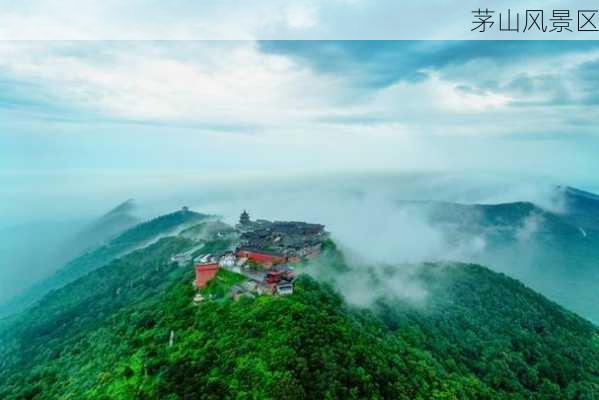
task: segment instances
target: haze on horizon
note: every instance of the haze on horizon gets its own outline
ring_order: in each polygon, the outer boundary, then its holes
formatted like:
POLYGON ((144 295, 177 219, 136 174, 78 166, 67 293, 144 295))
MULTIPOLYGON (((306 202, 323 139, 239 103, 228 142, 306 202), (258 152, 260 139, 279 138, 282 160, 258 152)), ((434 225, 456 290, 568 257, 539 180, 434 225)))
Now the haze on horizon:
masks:
POLYGON ((112 176, 121 184, 158 176, 202 176, 241 175, 255 172, 267 175, 354 172, 476 174, 548 178, 554 182, 586 187, 597 186, 599 135, 596 129, 599 46, 596 42, 431 42, 255 41, 211 42, 4 42, 0 42, 0 175, 2 195, 9 199, 9 208, 47 181, 66 182, 74 186, 96 176, 112 176))
MULTIPOLYGON (((317 218, 335 224, 344 232, 365 222, 359 207, 388 211, 387 203, 394 198, 470 202, 535 201, 543 205, 545 189, 558 183, 598 192, 596 173, 599 169, 596 95, 599 84, 599 45, 594 42, 438 42, 268 42, 246 41, 224 42, 3 42, 0 50, 0 227, 34 227, 41 221, 62 225, 69 234, 128 198, 138 199, 144 218, 188 205, 199 211, 221 213, 230 221, 242 207, 250 207, 269 218, 317 218), (355 202, 335 213, 334 206, 357 190, 367 192, 366 203, 355 202), (356 225, 343 226, 342 211, 356 216, 356 225)), ((28 277, 10 265, 0 265, 5 293, 19 277, 22 286, 48 270, 32 269, 28 277)), ((427 258, 432 248, 425 247, 415 259, 427 258)))
POLYGON ((130 215, 141 221, 178 210, 184 205, 197 212, 221 216, 227 224, 236 224, 240 211, 247 208, 253 218, 277 220, 301 220, 325 224, 335 240, 352 258, 368 264, 411 263, 448 260, 473 261, 484 248, 479 240, 466 241, 458 247, 448 241, 445 233, 430 222, 426 211, 417 207, 400 206, 400 202, 432 201, 491 204, 520 201, 530 201, 548 210, 561 212, 560 203, 555 201, 555 188, 550 181, 519 182, 487 176, 479 177, 454 176, 435 174, 379 174, 329 175, 263 177, 259 176, 231 176, 205 180, 200 177, 144 179, 134 184, 123 184, 112 176, 89 180, 69 188, 70 183, 58 182, 56 177, 46 185, 56 189, 50 194, 42 190, 32 202, 45 203, 38 207, 32 207, 23 222, 0 227, 0 302, 5 301, 37 281, 50 275, 83 250, 83 244, 90 242, 88 230, 101 216, 133 194, 136 201, 130 215))

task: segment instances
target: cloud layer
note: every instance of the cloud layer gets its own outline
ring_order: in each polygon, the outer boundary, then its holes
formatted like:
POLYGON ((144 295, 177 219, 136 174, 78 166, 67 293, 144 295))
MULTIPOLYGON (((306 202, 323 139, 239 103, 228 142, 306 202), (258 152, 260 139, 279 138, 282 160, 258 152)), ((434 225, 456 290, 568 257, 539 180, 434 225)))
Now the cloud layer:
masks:
POLYGON ((5 216, 28 216, 41 200, 54 202, 67 192, 75 197, 101 195, 113 202, 136 196, 136 189, 152 181, 162 188, 163 182, 260 174, 266 176, 376 172, 397 173, 419 172, 500 177, 516 184, 521 180, 537 180, 592 189, 597 188, 599 134, 596 130, 599 50, 596 42, 253 42, 4 42, 0 42, 0 191, 5 216))

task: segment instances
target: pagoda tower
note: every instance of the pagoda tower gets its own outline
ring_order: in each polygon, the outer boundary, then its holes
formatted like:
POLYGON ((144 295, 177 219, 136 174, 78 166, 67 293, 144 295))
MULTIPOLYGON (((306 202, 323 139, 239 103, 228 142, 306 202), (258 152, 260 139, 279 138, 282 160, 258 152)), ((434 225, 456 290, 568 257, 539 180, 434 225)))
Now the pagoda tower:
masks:
POLYGON ((240 216, 239 223, 242 226, 246 226, 250 224, 250 217, 246 210, 244 210, 241 214, 240 216))

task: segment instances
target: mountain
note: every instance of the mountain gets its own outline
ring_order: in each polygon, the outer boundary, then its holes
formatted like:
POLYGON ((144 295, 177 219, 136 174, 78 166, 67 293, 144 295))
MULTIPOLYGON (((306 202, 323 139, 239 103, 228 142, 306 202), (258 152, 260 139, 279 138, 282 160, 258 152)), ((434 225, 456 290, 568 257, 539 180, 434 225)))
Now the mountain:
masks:
POLYGON ((140 223, 142 221, 134 215, 138 207, 132 198, 118 205, 95 221, 84 228, 76 236, 76 241, 81 249, 86 250, 92 250, 100 245, 105 244, 126 230, 140 223))
POLYGON ((557 190, 555 202, 561 202, 565 210, 565 214, 573 224, 577 225, 583 229, 597 233, 599 230, 599 196, 595 194, 570 187, 563 187, 559 186, 557 190))
MULTIPOLYGON (((31 222, 15 226, 0 227, 0 304, 9 301, 37 282, 48 277, 69 261, 106 243, 124 231, 141 222, 135 215, 136 206, 133 200, 127 200, 96 220, 92 221, 80 219, 61 221, 51 219, 31 222)), ((0 315, 10 312, 11 304, 0 310, 0 315)))
POLYGON ((515 277, 561 304, 598 323, 599 319, 599 293, 595 283, 599 281, 599 196, 569 187, 557 187, 553 195, 557 210, 549 210, 529 202, 519 202, 499 204, 462 204, 442 202, 400 202, 399 207, 417 207, 424 211, 429 223, 441 231, 449 244, 456 249, 455 255, 458 259, 483 264, 515 277))
MULTIPOLYGON (((9 302, 0 307, 0 316, 5 316, 24 309, 41 298, 50 291, 73 281, 118 257, 125 255, 135 250, 146 246, 156 241, 163 236, 172 235, 200 221, 205 220, 209 216, 184 209, 176 212, 158 217, 137 225, 126 230, 116 237, 104 244, 70 261, 50 277, 36 284, 9 302)), ((106 233, 110 231, 117 231, 116 227, 125 225, 133 220, 127 215, 132 206, 132 202, 126 202, 113 210, 85 231, 83 237, 88 237, 85 232, 106 233)))
POLYGON ((232 285, 243 280, 243 276, 222 269, 203 291, 210 300, 194 304, 193 269, 169 261, 173 254, 202 246, 201 251, 212 253, 234 245, 228 238, 206 237, 195 239, 189 236, 172 235, 113 260, 49 294, 25 312, 0 325, 0 397, 7 400, 73 398, 98 399, 224 399, 228 398, 293 399, 319 398, 456 399, 591 399, 599 397, 599 333, 597 327, 554 303, 515 280, 478 265, 453 263, 404 266, 349 265, 333 242, 328 242, 320 258, 302 268, 319 279, 303 274, 296 280, 294 294, 287 296, 261 296, 233 301, 227 294, 232 285), (369 305, 357 305, 350 300, 363 289, 374 295, 369 305), (415 296, 411 286, 417 286, 421 295, 415 296))

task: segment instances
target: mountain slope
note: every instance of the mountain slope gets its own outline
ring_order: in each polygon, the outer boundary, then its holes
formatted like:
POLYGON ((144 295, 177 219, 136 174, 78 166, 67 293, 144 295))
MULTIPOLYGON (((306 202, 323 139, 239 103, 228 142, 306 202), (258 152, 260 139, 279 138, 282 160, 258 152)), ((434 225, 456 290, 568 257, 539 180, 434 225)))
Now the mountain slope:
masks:
POLYGON ((447 368, 459 371, 465 368, 491 387, 510 394, 511 398, 528 397, 534 394, 540 398, 546 390, 554 392, 553 398, 585 398, 582 394, 599 396, 599 331, 590 323, 567 311, 512 279, 476 265, 439 265, 419 271, 419 278, 426 282, 428 293, 427 314, 417 307, 381 302, 376 309, 388 326, 399 332, 417 324, 423 336, 413 336, 414 343, 436 354, 445 356, 439 360, 447 368))
POLYGON ((595 234, 599 233, 599 196, 595 194, 570 187, 557 187, 556 201, 561 202, 564 209, 564 214, 569 218, 571 222, 587 231, 595 232, 595 234))
MULTIPOLYGON (((333 288, 304 275, 296 282, 296 293, 287 297, 260 297, 236 302, 223 297, 193 305, 192 270, 171 265, 168 255, 194 245, 186 238, 170 237, 125 256, 52 293, 14 324, 0 332, 0 397, 7 399, 87 398, 91 399, 282 398, 496 399, 592 399, 599 395, 599 339, 597 328, 512 279, 479 266, 462 264, 414 266, 410 274, 427 294, 423 301, 412 301, 400 295, 381 296, 370 309, 349 306, 333 288)), ((342 278, 361 279, 363 267, 349 266, 333 245, 329 245, 319 268, 329 268, 332 285, 342 278)), ((237 275, 223 270, 205 291, 224 294, 237 275)), ((205 252, 230 245, 217 240, 205 242, 205 252)), ((399 267, 386 267, 387 278, 392 280, 399 267)), ((372 274, 372 280, 363 284, 376 286, 381 274, 372 274)))
POLYGON ((407 205, 423 208, 431 226, 438 228, 455 249, 469 249, 458 256, 460 260, 483 264, 515 277, 554 300, 595 322, 599 322, 599 292, 595 284, 599 279, 599 196, 571 188, 556 188, 556 203, 561 204, 562 212, 549 211, 529 202, 521 202, 498 204, 461 204, 436 202, 416 203, 400 203, 400 207, 407 205))
MULTIPOLYGON (((49 276, 69 261, 101 245, 105 244, 119 234, 140 222, 135 215, 136 206, 132 199, 122 203, 94 221, 82 220, 72 220, 64 221, 48 220, 34 221, 18 226, 0 228, 0 284, 4 282, 4 287, 0 286, 0 304, 12 300, 22 292, 41 280, 49 276)), ((0 315, 11 313, 9 305, 0 310, 0 315)))
POLYGON ((85 228, 76 236, 80 247, 86 250, 92 250, 94 248, 107 243, 123 232, 137 225, 141 222, 135 215, 137 205, 132 198, 118 205, 85 228))
MULTIPOLYGON (((194 223, 204 220, 209 216, 189 211, 182 210, 158 217, 130 228, 104 245, 82 255, 72 260, 50 277, 38 283, 0 308, 0 316, 16 312, 25 308, 41 298, 45 294, 52 290, 60 287, 106 264, 112 260, 151 243, 166 235, 172 235, 194 223)), ((115 210, 122 210, 125 204, 115 210)), ((109 215, 115 215, 112 211, 109 215)))

